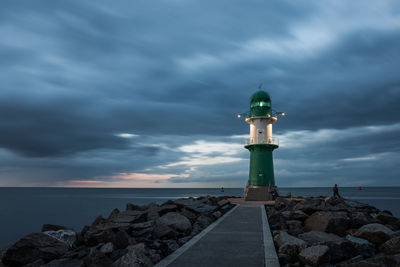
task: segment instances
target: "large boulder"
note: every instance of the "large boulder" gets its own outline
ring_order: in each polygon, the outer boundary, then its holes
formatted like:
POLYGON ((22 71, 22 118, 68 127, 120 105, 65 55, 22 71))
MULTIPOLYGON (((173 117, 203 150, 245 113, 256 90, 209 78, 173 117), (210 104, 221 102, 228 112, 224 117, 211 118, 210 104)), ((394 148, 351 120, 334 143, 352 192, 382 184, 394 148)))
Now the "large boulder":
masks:
POLYGON ((400 254, 400 236, 397 236, 390 239, 381 245, 379 248, 380 251, 385 253, 386 254, 400 254))
POLYGON ((227 199, 223 199, 219 201, 218 200, 217 205, 221 207, 226 205, 230 203, 227 199))
POLYGON ((72 230, 61 229, 59 230, 53 231, 55 230, 42 232, 58 240, 67 244, 71 247, 75 242, 77 238, 77 236, 76 232, 72 230))
POLYGON ((380 211, 375 218, 383 224, 390 224, 396 222, 398 219, 392 215, 389 211, 380 211))
POLYGON ((344 236, 348 227, 349 227, 350 220, 345 212, 327 212, 319 211, 321 212, 316 212, 311 215, 305 222, 305 229, 308 231, 314 230, 317 231, 322 231, 336 234, 340 236, 344 236))
POLYGON ((213 222, 213 219, 207 216, 203 215, 200 216, 196 219, 195 224, 197 226, 201 229, 204 229, 205 228, 213 222))
POLYGON ((326 244, 329 248, 329 252, 330 258, 331 263, 335 263, 352 258, 357 255, 358 255, 358 252, 356 248, 353 243, 345 238, 341 238, 340 240, 332 241, 326 243, 326 244))
POLYGON ((104 243, 111 242, 115 239, 115 233, 112 229, 108 229, 106 230, 90 230, 86 231, 82 239, 83 243, 89 246, 94 246, 100 243, 104 243))
POLYGON ((176 212, 169 212, 163 216, 158 219, 156 223, 159 224, 163 224, 168 226, 180 232, 189 232, 192 228, 192 226, 189 220, 184 216, 176 212))
POLYGON ((273 238, 275 242, 279 248, 278 253, 282 254, 286 254, 288 257, 288 261, 290 262, 294 262, 298 260, 298 254, 300 249, 306 247, 307 243, 304 241, 300 239, 290 235, 284 231, 282 231, 273 238))
POLYGON ((164 224, 159 224, 155 226, 153 231, 153 235, 155 238, 166 239, 171 238, 175 238, 180 234, 170 227, 164 224))
POLYGON ((353 214, 352 212, 351 227, 354 228, 359 228, 367 224, 373 223, 373 218, 366 213, 362 212, 354 212, 353 214))
POLYGON ((394 232, 387 227, 381 224, 374 223, 372 224, 368 224, 363 226, 354 233, 355 236, 358 237, 365 239, 373 243, 377 244, 381 244, 385 242, 390 239, 394 232))
POLYGON ((355 237, 351 235, 347 235, 346 238, 348 240, 353 243, 359 254, 365 257, 370 257, 374 255, 375 253, 375 245, 370 242, 367 240, 361 238, 355 237))
POLYGON ((41 258, 44 262, 48 262, 54 259, 59 258, 68 251, 69 247, 66 243, 60 241, 46 234, 42 233, 32 233, 22 238, 9 248, 3 258, 3 263, 14 266, 19 266, 28 264, 37 260, 41 258))
MULTIPOLYGON (((197 213, 211 213, 219 209, 219 206, 217 205, 210 205, 201 203, 199 204, 195 204, 186 206, 186 208, 197 213)), ((223 208, 231 206, 228 204, 226 205, 224 205, 223 208)))
POLYGON ((303 221, 308 218, 308 215, 307 214, 300 210, 293 210, 290 214, 290 218, 294 220, 298 220, 303 221))
POLYGON ((148 267, 153 266, 153 264, 151 260, 143 253, 138 249, 132 248, 128 248, 128 250, 126 254, 117 260, 112 264, 112 267, 148 267))
POLYGON ((303 233, 304 231, 303 226, 301 221, 295 220, 287 220, 286 223, 287 229, 288 227, 288 232, 289 234, 297 236, 299 234, 303 233))
POLYGON ((288 199, 283 197, 278 197, 275 201, 275 205, 274 205, 277 210, 282 210, 293 207, 296 203, 295 200, 288 199))
POLYGON ((307 265, 316 266, 320 266, 321 264, 328 263, 330 259, 329 252, 329 247, 324 245, 315 245, 317 246, 313 246, 306 248, 302 249, 299 254, 299 258, 301 262, 307 265))
POLYGON ((128 211, 123 211, 116 214, 110 218, 109 217, 108 221, 116 223, 137 223, 146 221, 146 212, 137 210, 126 210, 128 211))
POLYGON ((326 209, 326 205, 325 201, 319 198, 318 198, 309 197, 302 200, 294 206, 295 211, 296 210, 300 210, 308 214, 311 214, 317 211, 325 210, 326 209))
POLYGON ((342 239, 342 238, 334 234, 322 232, 320 231, 309 231, 311 232, 306 232, 302 234, 299 234, 298 237, 309 244, 314 245, 322 244, 326 244, 328 242, 332 242, 337 241, 342 239))

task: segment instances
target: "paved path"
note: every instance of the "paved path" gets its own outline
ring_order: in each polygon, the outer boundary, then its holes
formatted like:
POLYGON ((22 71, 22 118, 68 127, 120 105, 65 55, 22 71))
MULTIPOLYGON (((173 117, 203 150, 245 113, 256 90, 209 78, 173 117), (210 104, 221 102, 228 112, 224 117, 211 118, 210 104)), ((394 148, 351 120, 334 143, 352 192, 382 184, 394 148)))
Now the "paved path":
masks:
POLYGON ((167 266, 170 267, 185 266, 189 267, 194 266, 244 266, 248 267, 255 266, 261 266, 274 267, 279 265, 268 224, 264 208, 260 205, 238 205, 223 217, 215 222, 179 249, 159 263, 157 267, 167 266))

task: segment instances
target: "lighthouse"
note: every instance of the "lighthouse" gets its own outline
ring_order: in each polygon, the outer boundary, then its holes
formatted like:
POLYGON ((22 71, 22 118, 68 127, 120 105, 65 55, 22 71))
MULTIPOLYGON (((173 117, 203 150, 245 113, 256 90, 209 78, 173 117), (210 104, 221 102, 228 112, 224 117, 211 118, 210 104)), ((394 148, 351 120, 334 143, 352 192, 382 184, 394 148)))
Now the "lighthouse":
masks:
POLYGON ((267 92, 260 90, 252 95, 250 102, 250 111, 242 114, 239 114, 238 117, 245 116, 245 120, 250 126, 250 138, 245 140, 245 148, 249 150, 250 154, 250 160, 249 179, 244 194, 245 200, 253 201, 257 200, 261 201, 271 199, 270 191, 275 184, 273 161, 273 151, 279 147, 279 139, 272 136, 272 124, 276 122, 278 115, 284 115, 284 112, 273 112, 271 105, 271 98, 267 92))

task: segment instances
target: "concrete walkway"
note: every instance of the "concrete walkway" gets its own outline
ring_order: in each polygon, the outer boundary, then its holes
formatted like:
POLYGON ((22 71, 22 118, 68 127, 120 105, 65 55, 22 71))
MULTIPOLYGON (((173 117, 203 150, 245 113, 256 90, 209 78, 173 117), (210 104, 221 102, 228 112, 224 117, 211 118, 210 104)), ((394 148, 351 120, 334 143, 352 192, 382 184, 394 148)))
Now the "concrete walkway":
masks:
POLYGON ((174 267, 181 266, 231 266, 261 266, 274 267, 279 265, 268 224, 267 217, 263 205, 237 205, 237 206, 207 228, 183 246, 156 265, 159 267, 164 266, 174 267))

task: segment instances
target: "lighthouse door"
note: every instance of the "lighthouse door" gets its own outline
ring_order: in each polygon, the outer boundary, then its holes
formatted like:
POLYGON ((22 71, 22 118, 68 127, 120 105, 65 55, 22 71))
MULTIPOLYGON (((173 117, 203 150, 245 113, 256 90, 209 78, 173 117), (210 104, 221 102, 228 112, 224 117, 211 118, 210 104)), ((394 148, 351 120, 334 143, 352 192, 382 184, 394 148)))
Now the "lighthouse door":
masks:
POLYGON ((257 143, 265 143, 266 139, 265 130, 263 129, 258 129, 257 139, 257 143))

